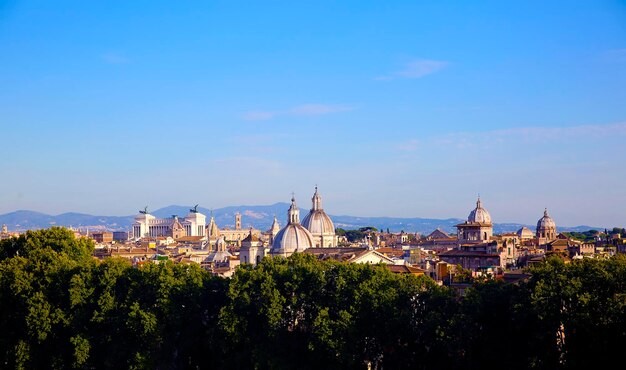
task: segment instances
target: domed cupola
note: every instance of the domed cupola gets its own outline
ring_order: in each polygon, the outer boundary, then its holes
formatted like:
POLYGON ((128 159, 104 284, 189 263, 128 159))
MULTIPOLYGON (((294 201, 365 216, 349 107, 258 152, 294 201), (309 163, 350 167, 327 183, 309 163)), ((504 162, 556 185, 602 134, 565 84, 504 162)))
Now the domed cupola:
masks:
POLYGON ((491 217, 488 211, 482 207, 480 196, 478 198, 475 209, 471 211, 468 217, 468 222, 473 223, 479 223, 484 224, 491 225, 491 217))
POLYGON ((318 247, 335 247, 337 244, 337 239, 335 233, 335 228, 333 223, 329 216, 325 212, 322 207, 322 199, 317 187, 315 187, 315 192, 312 198, 312 207, 310 211, 304 219, 302 225, 310 231, 314 238, 314 244, 318 247))
POLYGON ((547 207, 544 211, 544 214, 542 218, 538 220, 537 224, 536 233, 537 238, 549 240, 556 239, 556 223, 548 214, 547 207))
POLYGON ((310 248, 314 245, 313 241, 313 237, 309 231, 300 224, 299 215, 299 210, 295 202, 295 198, 293 196, 291 200, 291 205, 288 211, 288 222, 286 226, 279 231, 273 239, 272 247, 269 254, 283 256, 288 256, 296 252, 301 252, 308 248, 310 248))
POLYGON ((460 245, 467 244, 482 243, 489 242, 493 235, 493 227, 491 217, 488 211, 482 207, 480 196, 476 203, 476 208, 469 213, 468 220, 455 226, 458 228, 457 237, 460 245))

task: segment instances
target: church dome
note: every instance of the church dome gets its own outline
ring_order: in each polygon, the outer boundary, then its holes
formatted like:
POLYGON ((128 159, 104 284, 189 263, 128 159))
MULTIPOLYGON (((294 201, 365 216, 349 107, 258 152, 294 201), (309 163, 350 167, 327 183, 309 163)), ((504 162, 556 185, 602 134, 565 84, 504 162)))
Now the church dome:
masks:
POLYGON ((535 234, 529 229, 528 228, 524 226, 517 231, 517 234, 520 239, 529 239, 533 238, 535 234))
POLYGON ((309 231, 299 223, 299 212, 294 199, 292 196, 292 202, 288 212, 288 224, 278 232, 273 239, 273 243, 270 252, 273 255, 277 255, 288 256, 295 252, 301 252, 313 246, 313 237, 309 231))
POLYGON ((544 215, 537 223, 537 230, 542 230, 551 229, 556 230, 556 225, 554 220, 548 215, 547 208, 544 211, 544 215))
POLYGON ((304 219, 301 225, 305 227, 313 234, 321 234, 319 235, 328 234, 335 234, 335 228, 333 223, 329 216, 322 210, 317 210, 315 211, 311 210, 304 219))
POLYGON ((482 207, 480 198, 478 198, 475 209, 471 211, 468 217, 468 222, 473 223, 491 224, 491 217, 488 211, 482 207))
POLYGON ((302 222, 302 226, 306 228, 314 235, 335 235, 335 228, 332 221, 322 208, 321 201, 321 197, 316 186, 312 200, 313 204, 312 208, 302 222))

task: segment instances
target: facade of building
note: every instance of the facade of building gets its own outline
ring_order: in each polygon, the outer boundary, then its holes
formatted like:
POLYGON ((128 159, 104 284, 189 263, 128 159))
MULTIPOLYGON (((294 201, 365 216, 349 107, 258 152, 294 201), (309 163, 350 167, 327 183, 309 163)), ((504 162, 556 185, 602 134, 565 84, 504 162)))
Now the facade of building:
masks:
POLYGON ((458 241, 457 237, 449 235, 440 229, 436 229, 431 233, 427 236, 423 238, 418 240, 415 246, 420 247, 424 249, 431 250, 437 252, 442 252, 447 250, 452 249, 458 246, 458 241))
POLYGON ((96 243, 112 243, 113 241, 113 233, 111 232, 105 231, 101 231, 99 232, 94 232, 89 235, 96 243))
POLYGON ((112 232, 113 236, 113 240, 116 242, 124 242, 128 241, 129 237, 129 233, 126 231, 114 231, 112 232))
POLYGON ((256 266, 266 255, 266 249, 263 242, 259 238, 253 234, 251 229, 249 234, 241 243, 241 245, 239 257, 242 264, 248 263, 256 266))
POLYGON ((176 215, 171 218, 160 219, 150 214, 146 210, 142 211, 135 218, 131 228, 131 238, 138 239, 149 237, 171 236, 175 239, 185 236, 205 236, 206 216, 200 213, 194 207, 190 212, 182 221, 176 215))
MULTIPOLYGON (((249 233, 249 229, 242 229, 242 215, 238 211, 235 215, 235 225, 234 229, 226 228, 220 229, 216 224, 212 215, 208 228, 208 233, 211 239, 214 243, 221 236, 227 243, 240 245, 242 241, 246 238, 249 233)), ((255 229, 251 229, 253 233, 256 237, 260 237, 262 233, 260 230, 255 229)))
POLYGON ((312 207, 309 213, 305 217, 302 222, 302 226, 308 229, 314 238, 314 247, 336 247, 338 243, 338 239, 335 233, 335 228, 333 223, 329 216, 325 212, 322 207, 322 199, 316 185, 315 192, 312 198, 312 207))
POLYGON ((340 247, 334 248, 326 248, 310 248, 305 250, 304 253, 316 256, 318 260, 333 260, 343 262, 369 264, 380 264, 391 265, 395 264, 393 259, 381 253, 371 249, 359 247, 350 247, 344 248, 340 247))
POLYGON ((488 253, 481 251, 459 250, 451 250, 438 254, 442 261, 452 265, 460 265, 465 269, 469 269, 474 271, 488 267, 501 266, 500 255, 495 253, 488 253))

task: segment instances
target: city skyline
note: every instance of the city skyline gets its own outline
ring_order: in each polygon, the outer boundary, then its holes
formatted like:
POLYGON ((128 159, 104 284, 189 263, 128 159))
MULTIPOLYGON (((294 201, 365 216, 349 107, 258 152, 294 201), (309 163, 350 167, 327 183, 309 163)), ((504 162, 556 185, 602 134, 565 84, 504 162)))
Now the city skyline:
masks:
POLYGON ((199 204, 212 208, 242 204, 255 205, 287 202, 293 190, 300 206, 306 209, 314 184, 319 184, 328 213, 365 216, 465 218, 478 193, 497 222, 535 223, 545 207, 560 225, 592 225, 623 226, 626 215, 625 173, 620 166, 626 156, 626 6, 618 1, 583 2, 574 7, 565 1, 550 3, 460 5, 451 3, 421 4, 410 2, 369 3, 255 4, 212 3, 102 2, 59 4, 12 2, 0 4, 0 94, 1 160, 0 214, 23 209, 55 214, 71 211, 107 215, 128 215, 148 203, 154 209, 173 204, 199 204))

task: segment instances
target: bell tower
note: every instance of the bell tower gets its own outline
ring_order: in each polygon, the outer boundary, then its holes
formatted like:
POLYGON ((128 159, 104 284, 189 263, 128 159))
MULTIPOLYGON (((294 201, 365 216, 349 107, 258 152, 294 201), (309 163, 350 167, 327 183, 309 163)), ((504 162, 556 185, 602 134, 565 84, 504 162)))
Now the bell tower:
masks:
POLYGON ((298 224, 300 223, 299 214, 299 210, 295 202, 295 195, 292 195, 291 204, 291 205, 288 211, 288 224, 298 224))
POLYGON ((235 229, 237 230, 241 230, 241 215, 238 211, 235 216, 235 229))

